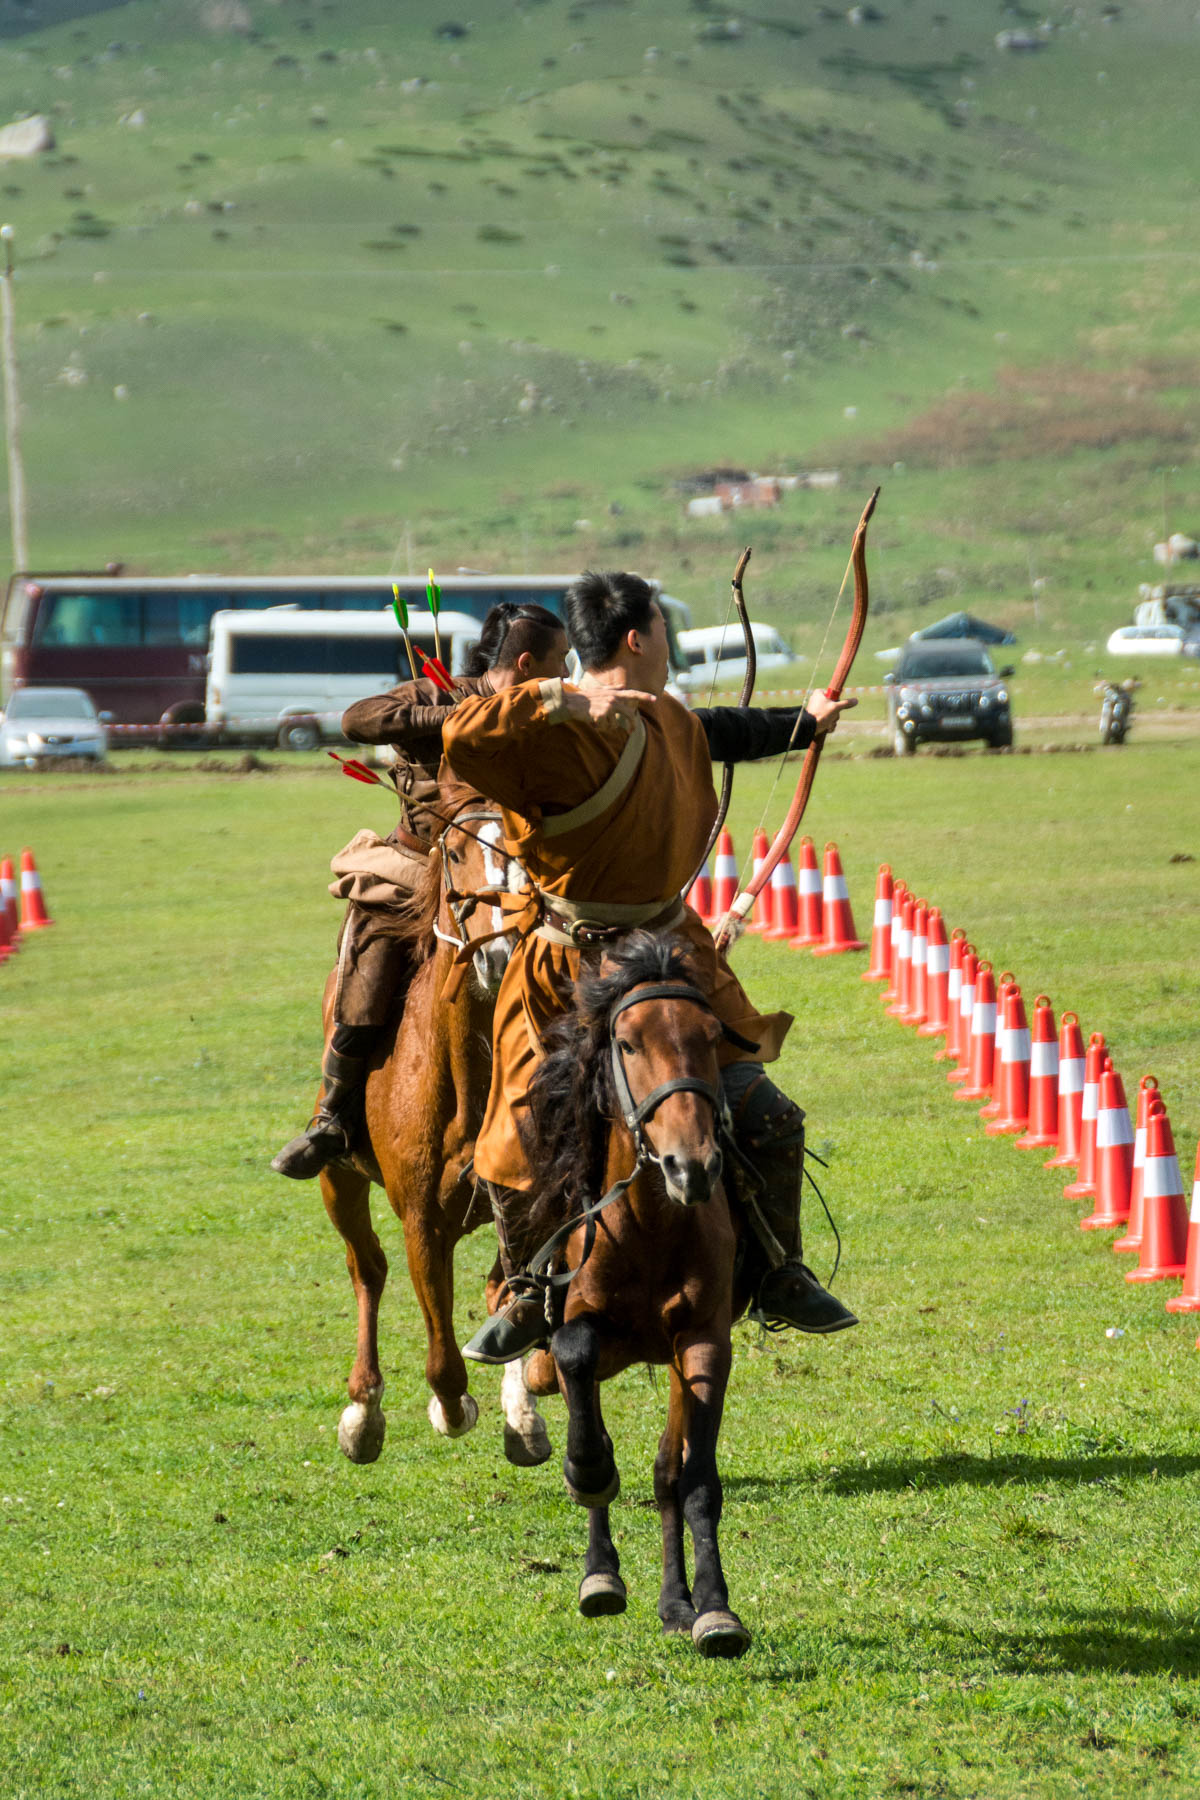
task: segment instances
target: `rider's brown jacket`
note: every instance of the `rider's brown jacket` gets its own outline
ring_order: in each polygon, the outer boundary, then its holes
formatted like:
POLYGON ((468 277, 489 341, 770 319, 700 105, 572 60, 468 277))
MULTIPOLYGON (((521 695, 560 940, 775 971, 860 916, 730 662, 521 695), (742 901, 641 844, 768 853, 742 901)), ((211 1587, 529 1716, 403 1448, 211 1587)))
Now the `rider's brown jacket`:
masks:
MULTIPOLYGON (((631 782, 600 817, 560 836, 544 837, 542 818, 571 810, 594 795, 617 766, 621 740, 567 714, 561 704, 561 683, 524 683, 492 697, 465 700, 445 721, 442 735, 445 760, 462 781, 501 804, 506 842, 542 892, 574 902, 633 904, 674 901, 696 873, 716 811, 710 751, 700 722, 669 695, 640 708, 646 731, 646 748, 631 782)), ((476 1147, 476 1173, 504 1187, 527 1188, 531 1181, 520 1134, 521 1102, 541 1055, 540 1039, 548 1024, 566 1010, 581 958, 580 950, 531 934, 520 940, 502 981, 495 1013, 493 1077, 487 1113, 476 1147)), ((755 1009, 695 912, 687 908, 678 930, 719 1019, 759 1046, 757 1060, 776 1059, 792 1018, 786 1013, 761 1014, 755 1009)), ((743 1060, 748 1053, 726 1044, 721 1061, 743 1060)))

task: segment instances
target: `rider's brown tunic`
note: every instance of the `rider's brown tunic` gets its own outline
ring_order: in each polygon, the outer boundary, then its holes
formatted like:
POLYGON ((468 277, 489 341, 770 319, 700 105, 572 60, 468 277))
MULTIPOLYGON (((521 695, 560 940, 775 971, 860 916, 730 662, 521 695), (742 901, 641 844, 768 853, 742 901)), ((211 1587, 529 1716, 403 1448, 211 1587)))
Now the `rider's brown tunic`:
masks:
MULTIPOLYGON (((506 841, 540 889, 573 901, 636 904, 674 900, 696 872, 716 811, 711 758, 703 727, 684 707, 668 696, 640 707, 647 734, 645 752, 630 785, 600 818, 548 841, 541 833, 543 815, 568 811, 591 797, 615 769, 622 740, 564 712, 561 683, 523 684, 493 697, 465 700, 447 720, 442 731, 446 761, 462 780, 502 805, 506 841)), ((509 1188, 529 1188, 531 1178, 520 1136, 521 1102, 541 1054, 540 1039, 547 1025, 566 1010, 582 952, 532 935, 520 941, 505 973, 496 1004, 493 1076, 487 1114, 476 1145, 475 1164, 479 1176, 509 1188)), ((776 1059, 792 1018, 787 1013, 759 1014, 694 911, 688 909, 678 930, 720 1020, 760 1046, 758 1060, 776 1059)), ((726 1044, 721 1061, 743 1060, 749 1054, 726 1044)))
MULTIPOLYGON (((486 676, 456 678, 452 696, 425 677, 355 703, 343 716, 342 731, 354 743, 394 745, 398 753, 393 778, 403 809, 402 829, 389 834, 385 842, 403 851, 404 828, 427 846, 439 832, 446 803, 439 787, 438 772, 442 751, 441 728, 448 711, 464 697, 492 694, 491 680, 486 676)), ((388 872, 396 887, 393 904, 362 904, 350 899, 338 944, 338 974, 334 1000, 334 1020, 341 1025, 376 1026, 386 1023, 409 980, 411 955, 406 938, 395 934, 404 900, 422 880, 426 866, 423 855, 418 851, 388 858, 388 872)), ((355 884, 343 878, 339 889, 346 898, 355 884)))

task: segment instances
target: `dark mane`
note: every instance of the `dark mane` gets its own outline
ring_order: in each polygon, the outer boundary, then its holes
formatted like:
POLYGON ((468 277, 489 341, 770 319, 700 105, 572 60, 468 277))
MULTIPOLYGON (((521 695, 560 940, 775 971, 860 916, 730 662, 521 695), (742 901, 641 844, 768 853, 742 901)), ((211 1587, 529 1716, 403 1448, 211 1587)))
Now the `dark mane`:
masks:
POLYGON ((695 979, 679 941, 637 930, 605 957, 602 972, 582 974, 575 987, 575 1008, 550 1028, 545 1037, 546 1055, 532 1081, 527 1096, 530 1130, 523 1132, 541 1208, 560 1217, 563 1199, 576 1210, 602 1194, 610 1124, 616 1112, 609 1056, 608 1022, 613 1003, 641 983, 695 979))
POLYGON ((441 857, 432 850, 425 858, 417 884, 403 905, 394 910, 391 920, 392 934, 408 946, 413 969, 419 968, 431 957, 436 947, 433 929, 440 903, 442 870, 441 857))

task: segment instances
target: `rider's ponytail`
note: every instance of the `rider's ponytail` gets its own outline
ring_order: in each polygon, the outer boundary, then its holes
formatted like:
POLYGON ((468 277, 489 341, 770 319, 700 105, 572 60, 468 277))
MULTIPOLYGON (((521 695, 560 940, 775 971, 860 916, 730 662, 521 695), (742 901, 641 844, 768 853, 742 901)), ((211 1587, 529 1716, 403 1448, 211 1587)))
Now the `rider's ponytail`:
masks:
POLYGON ((513 667, 522 653, 529 652, 535 660, 547 655, 564 629, 561 621, 547 609, 531 603, 501 602, 491 608, 484 621, 479 640, 466 654, 464 674, 475 678, 493 669, 513 667))

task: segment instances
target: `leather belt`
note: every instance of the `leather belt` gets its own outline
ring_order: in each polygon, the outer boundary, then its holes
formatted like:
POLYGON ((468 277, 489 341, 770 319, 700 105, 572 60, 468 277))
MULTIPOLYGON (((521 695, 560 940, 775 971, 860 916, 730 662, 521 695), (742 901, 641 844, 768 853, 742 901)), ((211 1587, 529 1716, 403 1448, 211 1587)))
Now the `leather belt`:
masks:
MULTIPOLYGON (((684 904, 677 898, 665 903, 655 912, 643 917, 630 917, 617 921, 588 918, 580 907, 581 916, 571 917, 557 911, 549 900, 544 898, 542 919, 535 933, 547 941, 575 948, 587 948, 614 942, 636 929, 657 930, 668 929, 682 922, 685 916, 684 904)), ((629 906, 630 915, 645 913, 645 907, 629 906)), ((605 911, 616 910, 614 903, 605 903, 605 911)))

